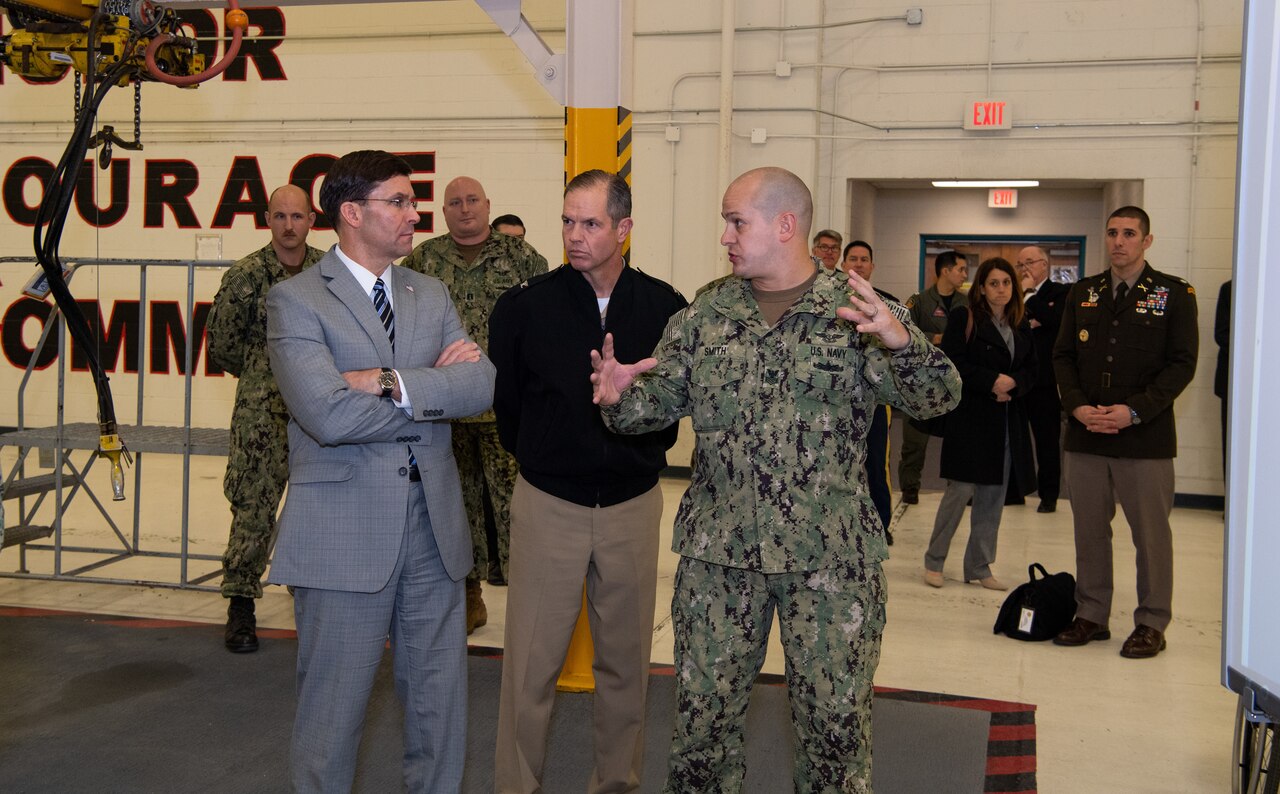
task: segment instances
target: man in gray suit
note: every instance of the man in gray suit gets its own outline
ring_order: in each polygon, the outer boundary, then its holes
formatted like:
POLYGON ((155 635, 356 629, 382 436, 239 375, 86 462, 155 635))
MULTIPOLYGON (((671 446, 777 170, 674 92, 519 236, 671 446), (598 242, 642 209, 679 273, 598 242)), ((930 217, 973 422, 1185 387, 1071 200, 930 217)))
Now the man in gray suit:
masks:
POLYGON ((471 542, 451 446, 449 420, 479 413, 491 404, 495 369, 465 334, 447 291, 438 280, 391 265, 393 260, 409 253, 418 216, 408 163, 386 152, 360 151, 339 158, 325 178, 319 200, 340 241, 313 268, 272 288, 267 298, 270 365, 289 410, 289 486, 270 576, 271 583, 294 586, 298 640, 297 709, 290 757, 295 791, 350 791, 368 698, 387 637, 392 645, 396 688, 404 706, 404 779, 409 792, 457 792, 461 786, 466 734, 466 667, 464 578, 472 566, 471 542))

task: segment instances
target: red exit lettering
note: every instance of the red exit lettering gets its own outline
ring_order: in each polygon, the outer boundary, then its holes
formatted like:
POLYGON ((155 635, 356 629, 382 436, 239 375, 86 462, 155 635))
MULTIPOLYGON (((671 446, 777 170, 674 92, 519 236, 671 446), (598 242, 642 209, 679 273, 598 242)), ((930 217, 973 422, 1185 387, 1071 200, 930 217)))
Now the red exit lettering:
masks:
POLYGON ((989 196, 988 206, 992 208, 1016 208, 1018 205, 1018 191, 1015 189, 990 189, 989 196))
POLYGON ((1004 125, 1004 117, 1005 103, 997 101, 974 103, 973 112, 973 126, 978 127, 998 127, 1004 125))

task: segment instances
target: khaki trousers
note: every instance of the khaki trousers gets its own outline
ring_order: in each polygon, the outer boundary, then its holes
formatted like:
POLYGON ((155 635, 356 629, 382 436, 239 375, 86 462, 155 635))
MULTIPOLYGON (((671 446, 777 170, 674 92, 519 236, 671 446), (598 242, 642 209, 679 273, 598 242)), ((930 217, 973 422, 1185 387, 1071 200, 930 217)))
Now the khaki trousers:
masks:
POLYGON ((1135 626, 1146 625, 1163 632, 1170 623, 1173 586, 1173 548, 1169 518, 1173 504, 1174 484, 1173 459, 1128 459, 1066 452, 1065 467, 1073 515, 1077 563, 1077 616, 1104 626, 1108 625, 1114 587, 1112 553, 1112 522, 1118 500, 1130 525, 1136 552, 1138 606, 1134 615, 1135 626))
POLYGON ((599 793, 637 790, 643 761, 643 732, 655 609, 658 538, 663 499, 660 485, 626 502, 608 507, 587 508, 549 495, 518 476, 512 498, 509 587, 495 764, 495 790, 501 794, 540 792, 555 686, 580 609, 585 579, 594 656, 595 689, 593 723, 595 765, 587 791, 599 793))

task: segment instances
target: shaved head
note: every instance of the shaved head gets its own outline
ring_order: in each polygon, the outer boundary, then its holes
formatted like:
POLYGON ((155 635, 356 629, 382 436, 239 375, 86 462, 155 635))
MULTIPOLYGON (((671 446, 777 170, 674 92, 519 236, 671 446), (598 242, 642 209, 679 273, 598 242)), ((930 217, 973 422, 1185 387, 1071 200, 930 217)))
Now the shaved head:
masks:
POLYGON ((794 287, 815 276, 815 266, 810 258, 807 237, 812 220, 812 198, 805 184, 793 174, 781 168, 767 167, 745 172, 730 184, 722 200, 721 216, 726 222, 720 242, 725 246, 735 276, 752 281, 752 285, 768 292, 794 287))
POLYGON ((797 221, 796 235, 803 241, 807 239, 813 216, 813 206, 811 193, 803 181, 790 171, 776 167, 764 167, 748 171, 735 179, 730 188, 741 183, 740 187, 751 189, 753 196, 752 203, 767 219, 772 219, 785 212, 794 213, 797 221))
POLYGON ((460 176, 449 182, 444 191, 443 213, 450 235, 459 243, 466 245, 478 243, 487 238, 490 233, 490 203, 480 182, 470 176, 460 176))
POLYGON ((302 203, 309 207, 311 198, 306 191, 294 184, 285 184, 273 191, 269 199, 268 208, 268 213, 282 202, 289 202, 302 203))

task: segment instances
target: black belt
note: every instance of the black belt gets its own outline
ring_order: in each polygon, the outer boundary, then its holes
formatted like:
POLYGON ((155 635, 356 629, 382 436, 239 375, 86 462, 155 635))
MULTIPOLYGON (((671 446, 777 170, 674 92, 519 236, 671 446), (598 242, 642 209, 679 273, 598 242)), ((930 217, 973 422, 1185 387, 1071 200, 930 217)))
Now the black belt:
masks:
POLYGON ((410 482, 421 482, 421 477, 419 468, 416 465, 409 468, 408 478, 410 482))
POLYGON ((1140 385, 1137 379, 1131 375, 1124 373, 1101 372, 1100 384, 1102 388, 1126 388, 1137 387, 1140 385))

